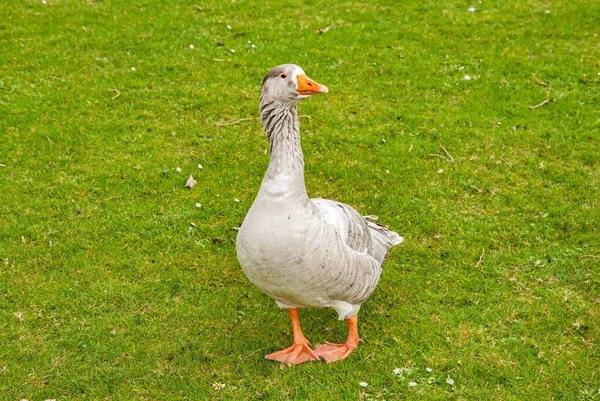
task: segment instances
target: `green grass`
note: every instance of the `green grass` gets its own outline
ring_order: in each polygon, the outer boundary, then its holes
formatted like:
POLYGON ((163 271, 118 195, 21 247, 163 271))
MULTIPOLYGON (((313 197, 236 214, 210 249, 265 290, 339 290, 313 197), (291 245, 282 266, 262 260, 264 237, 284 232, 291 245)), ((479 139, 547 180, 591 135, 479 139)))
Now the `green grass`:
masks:
MULTIPOLYGON (((347 399, 490 400, 599 400, 600 374, 600 3, 594 1, 430 2, 277 1, 268 3, 180 1, 10 1, 0 3, 0 280, 0 400, 196 400, 200 399, 329 400, 347 399), (335 364, 311 363, 284 369, 263 356, 291 344, 291 329, 287 315, 247 281, 235 258, 235 227, 240 225, 258 189, 267 163, 267 144, 257 120, 224 127, 214 123, 255 116, 263 74, 280 63, 296 63, 331 92, 302 103, 299 113, 313 118, 301 120, 309 195, 337 199, 379 219, 405 237, 405 243, 392 251, 377 291, 361 310, 359 328, 365 343, 347 360, 335 364), (183 188, 189 174, 199 181, 194 190, 183 188), (444 154, 441 143, 455 161, 429 155, 444 154), (410 369, 401 376, 391 373, 397 367, 410 369), (220 392, 213 389, 212 382, 227 384, 220 392), (549 96, 550 103, 530 110, 549 96), (316 29, 336 26, 322 35, 316 29), (551 86, 539 85, 531 73, 551 86)), ((345 328, 332 310, 302 310, 303 331, 314 344, 345 339, 345 328)))

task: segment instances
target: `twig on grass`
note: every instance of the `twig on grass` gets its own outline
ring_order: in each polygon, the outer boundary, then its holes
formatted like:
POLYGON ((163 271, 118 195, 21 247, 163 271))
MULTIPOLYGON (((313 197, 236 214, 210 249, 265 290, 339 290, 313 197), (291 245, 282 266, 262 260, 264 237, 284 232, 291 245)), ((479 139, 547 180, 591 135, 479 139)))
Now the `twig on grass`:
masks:
POLYGON ((439 146, 445 153, 449 158, 452 163, 454 163, 454 159, 450 154, 445 148, 444 146, 440 144, 439 146))
POLYGON ((6 165, 2 163, 0 163, 0 167, 6 167, 6 165))
POLYGON ((600 256, 598 255, 593 255, 589 254, 591 255, 582 255, 582 257, 588 257, 593 258, 600 259, 600 256))
POLYGON ((198 6, 200 5, 194 4, 192 5, 197 9, 201 11, 203 11, 202 7, 198 6))
POLYGON ((480 267, 478 266, 482 263, 485 251, 484 247, 483 249, 482 247, 482 252, 477 263, 476 263, 475 267, 480 267))
POLYGON ((532 71, 532 76, 536 81, 539 85, 545 86, 551 88, 551 84, 546 83, 542 81, 539 78, 538 79, 532 71))
MULTIPOLYGON (((255 118, 244 118, 229 122, 218 122, 214 124, 217 126, 226 126, 233 125, 246 121, 254 120, 258 120, 260 118, 256 117, 253 117, 255 118)), ((302 115, 297 118, 303 118, 312 119, 312 116, 306 115, 302 115)))
POLYGON ((539 104, 534 106, 529 106, 529 109, 536 109, 550 102, 550 98, 547 98, 539 104))
POLYGON ((114 93, 116 93, 117 94, 110 99, 113 100, 114 100, 121 96, 121 94, 119 90, 114 88, 109 88, 108 91, 110 91, 114 93))
POLYGON ((244 118, 230 122, 220 123, 215 123, 216 126, 225 126, 237 124, 244 121, 255 120, 258 118, 244 118))
POLYGON ((547 99, 546 99, 539 104, 534 106, 528 106, 530 107, 528 108, 533 110, 538 108, 550 102, 550 98, 549 93, 552 88, 551 84, 545 82, 536 77, 536 76, 532 71, 532 76, 538 84, 543 86, 547 88, 547 99))
POLYGON ((328 32, 330 30, 335 29, 338 27, 333 25, 331 26, 327 26, 327 27, 322 29, 320 28, 319 27, 315 33, 322 34, 328 32))
POLYGON ((446 157, 442 155, 438 154, 428 154, 429 157, 438 157, 444 159, 446 159, 446 157))
POLYGON ((242 376, 239 371, 239 367, 242 362, 247 359, 254 354, 263 350, 267 348, 268 347, 263 347, 263 348, 256 350, 251 353, 245 357, 244 358, 243 354, 240 354, 239 359, 239 361, 236 367, 236 372, 240 377, 242 376))

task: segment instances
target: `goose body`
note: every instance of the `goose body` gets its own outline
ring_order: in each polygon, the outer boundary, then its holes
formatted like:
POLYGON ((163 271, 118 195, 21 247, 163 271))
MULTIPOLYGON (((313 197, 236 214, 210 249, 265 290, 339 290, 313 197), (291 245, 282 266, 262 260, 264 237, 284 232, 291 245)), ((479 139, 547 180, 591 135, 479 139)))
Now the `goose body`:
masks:
MULTIPOLYGON (((304 180, 304 164, 300 141, 300 133, 297 115, 297 103, 312 94, 329 92, 326 87, 308 79, 300 67, 293 65, 284 65, 272 68, 263 81, 260 104, 261 119, 270 144, 271 153, 268 168, 255 200, 239 230, 236 244, 238 259, 243 270, 252 283, 277 302, 280 307, 288 309, 293 323, 299 307, 330 307, 336 310, 340 319, 354 320, 361 306, 375 290, 390 247, 402 242, 402 237, 383 226, 373 223, 374 216, 363 217, 352 207, 335 201, 308 198, 304 180)), ((289 363, 304 363, 302 354, 294 356, 289 353, 271 358, 289 363)), ((316 358, 304 344, 301 348, 307 355, 305 360, 316 358)), ((326 352, 316 353, 328 360, 337 360, 326 352)), ((294 351, 299 350, 295 340, 294 351)))

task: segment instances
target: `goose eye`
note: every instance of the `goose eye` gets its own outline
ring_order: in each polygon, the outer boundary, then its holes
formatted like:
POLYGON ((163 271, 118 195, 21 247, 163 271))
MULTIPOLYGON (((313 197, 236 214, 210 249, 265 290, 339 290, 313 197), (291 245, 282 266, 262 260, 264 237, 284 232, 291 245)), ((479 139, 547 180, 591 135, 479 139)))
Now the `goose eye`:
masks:
POLYGON ((284 73, 281 73, 280 76, 280 78, 284 79, 288 76, 284 73))

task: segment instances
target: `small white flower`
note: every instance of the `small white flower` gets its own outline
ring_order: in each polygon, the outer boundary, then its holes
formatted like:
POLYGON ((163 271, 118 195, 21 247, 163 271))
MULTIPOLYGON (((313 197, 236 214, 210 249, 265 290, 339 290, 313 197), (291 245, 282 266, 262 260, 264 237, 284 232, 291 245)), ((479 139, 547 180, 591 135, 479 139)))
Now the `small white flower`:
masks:
POLYGON ((192 51, 194 49, 194 45, 192 44, 189 45, 189 46, 192 51))
POLYGON ((418 386, 417 385, 417 383, 415 382, 409 382, 408 385, 412 387, 418 386))
POLYGON ((368 383, 364 382, 360 382, 359 385, 364 388, 365 387, 369 386, 368 385, 368 383))
MULTIPOLYGON (((252 43, 251 48, 255 49, 253 48, 255 48, 257 47, 253 44, 252 43)), ((599 73, 599 75, 600 75, 600 74, 599 73)))
POLYGON ((474 12, 477 10, 473 7, 471 7, 466 11, 470 12, 474 12))
POLYGON ((445 171, 442 169, 441 169, 437 170, 438 175, 439 174, 441 174, 445 171))
POLYGON ((176 170, 177 172, 181 172, 183 170, 179 167, 177 167, 176 170))
POLYGON ((434 370, 432 368, 428 367, 426 367, 426 371, 429 373, 430 373, 434 370))
POLYGON ((46 5, 47 4, 46 0, 42 0, 42 4, 46 5))
POLYGON ((232 52, 230 53, 235 53, 235 50, 233 49, 229 50, 232 52))
POLYGON ((448 377, 445 382, 450 385, 454 385, 454 380, 452 378, 448 377))
POLYGON ((198 209, 199 207, 200 209, 201 205, 200 203, 196 203, 195 205, 198 209))
POLYGON ((467 75, 465 75, 464 78, 464 80, 471 80, 471 77, 467 75))
POLYGON ((214 389, 218 391, 224 388, 225 386, 225 384, 223 383, 214 382, 212 383, 213 389, 214 389))
POLYGON ((227 25, 227 29, 231 30, 233 28, 229 25, 227 25))
POLYGON ((499 120, 497 123, 498 126, 501 126, 502 124, 499 120))
POLYGON ((239 203, 240 201, 240 200, 236 198, 235 197, 234 202, 239 203))
POLYGON ((203 169, 203 168, 202 164, 199 164, 197 165, 198 169, 203 169))
POLYGON ((251 42, 252 41, 248 40, 248 44, 251 44, 251 42))
POLYGON ((135 67, 131 67, 132 72, 133 71, 136 71, 136 68, 135 67))
POLYGON ((404 370, 400 368, 396 368, 391 372, 396 375, 400 375, 403 371, 404 370))

